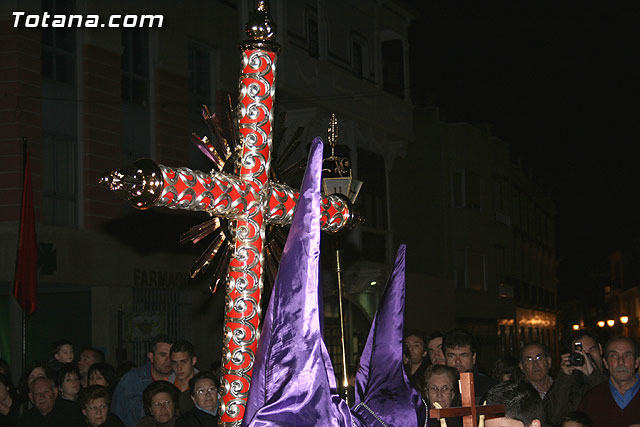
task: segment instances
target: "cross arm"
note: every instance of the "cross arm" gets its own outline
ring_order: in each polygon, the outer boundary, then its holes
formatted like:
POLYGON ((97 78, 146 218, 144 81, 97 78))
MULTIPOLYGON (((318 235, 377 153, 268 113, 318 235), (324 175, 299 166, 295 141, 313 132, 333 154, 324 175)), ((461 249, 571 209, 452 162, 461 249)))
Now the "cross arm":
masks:
MULTIPOLYGON (((111 191, 128 201, 135 207, 142 210, 154 207, 198 211, 205 211, 213 215, 233 220, 255 212, 261 208, 261 191, 252 183, 237 176, 219 172, 208 173, 186 168, 174 168, 157 164, 152 159, 141 159, 130 165, 103 174, 99 181, 111 191)), ((336 233, 350 229, 357 218, 352 205, 346 197, 337 194, 321 197, 321 230, 336 233)), ((268 182, 266 194, 268 195, 266 214, 266 222, 274 224, 285 225, 291 223, 299 195, 297 191, 283 184, 268 182)))

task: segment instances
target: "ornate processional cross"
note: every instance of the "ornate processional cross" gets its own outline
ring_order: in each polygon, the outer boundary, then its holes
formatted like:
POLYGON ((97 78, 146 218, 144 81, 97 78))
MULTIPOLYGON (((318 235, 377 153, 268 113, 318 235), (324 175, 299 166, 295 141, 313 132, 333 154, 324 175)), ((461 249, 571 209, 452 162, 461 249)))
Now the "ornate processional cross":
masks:
MULTIPOLYGON (((460 373, 460 388, 462 400, 462 406, 439 409, 429 409, 429 418, 442 420, 446 417, 462 417, 463 421, 463 427, 478 427, 477 417, 482 415, 489 419, 505 413, 505 405, 488 405, 480 406, 475 404, 475 393, 473 373, 460 373)), ((483 423, 481 420, 480 424, 482 427, 483 423)))
MULTIPOLYGON (((220 393, 220 424, 224 426, 239 426, 244 416, 259 335, 260 305, 265 257, 270 251, 265 242, 266 229, 269 224, 285 225, 291 222, 299 194, 291 188, 270 179, 276 63, 279 46, 274 40, 274 28, 263 0, 259 1, 258 7, 246 29, 251 39, 241 43, 242 59, 237 116, 229 119, 232 136, 223 136, 221 120, 204 108, 204 117, 221 147, 216 147, 205 137, 201 139, 194 135, 194 141, 216 166, 210 173, 160 165, 149 159, 138 160, 134 165, 109 172, 100 179, 101 183, 139 209, 158 207, 208 212, 213 218, 186 232, 182 239, 197 242, 214 231, 226 228, 223 232, 219 232, 192 270, 192 277, 205 268, 217 257, 219 267, 229 264, 224 282, 226 290, 222 361, 223 365, 220 393)), ((321 197, 321 225, 323 230, 336 233, 352 226, 355 221, 350 201, 340 194, 321 197)))

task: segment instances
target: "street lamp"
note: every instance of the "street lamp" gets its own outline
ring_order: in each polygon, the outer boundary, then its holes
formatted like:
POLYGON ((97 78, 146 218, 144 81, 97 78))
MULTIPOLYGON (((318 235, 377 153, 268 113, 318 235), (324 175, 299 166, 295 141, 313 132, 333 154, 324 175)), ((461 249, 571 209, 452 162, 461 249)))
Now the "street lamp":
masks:
POLYGON ((607 324, 609 327, 613 327, 615 324, 615 320, 611 319, 609 319, 608 321, 607 319, 607 324))
MULTIPOLYGON (((351 168, 348 159, 336 156, 335 153, 338 137, 338 123, 335 114, 332 114, 329 122, 328 133, 328 138, 331 148, 331 156, 327 158, 323 159, 323 173, 327 172, 330 176, 323 178, 323 187, 325 195, 330 195, 335 194, 343 196, 342 198, 346 204, 355 204, 357 197, 362 186, 362 182, 352 178, 351 168)), ((340 323, 340 337, 342 354, 343 376, 344 398, 349 404, 347 395, 348 380, 346 358, 345 333, 343 302, 343 293, 342 272, 338 237, 336 234, 335 239, 336 271, 338 290, 338 300, 340 323)), ((352 226, 356 223, 352 218, 352 226)), ((370 282, 373 287, 375 282, 370 282)))
POLYGON ((576 331, 580 329, 580 325, 579 324, 574 324, 572 327, 574 328, 572 329, 576 331))
POLYGON ((625 315, 620 317, 620 322, 623 324, 627 324, 629 321, 629 317, 625 315))
POLYGON ((605 322, 601 320, 602 321, 598 321, 597 324, 600 328, 603 328, 605 326, 605 322))

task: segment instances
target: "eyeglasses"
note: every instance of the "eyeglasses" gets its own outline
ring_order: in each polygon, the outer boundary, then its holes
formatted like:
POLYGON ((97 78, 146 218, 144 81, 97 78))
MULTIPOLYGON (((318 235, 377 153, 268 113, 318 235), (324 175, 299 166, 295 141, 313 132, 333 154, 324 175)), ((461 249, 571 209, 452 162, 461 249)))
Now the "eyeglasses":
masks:
POLYGON ((432 393, 435 394, 445 394, 448 392, 453 390, 453 389, 446 385, 445 385, 440 388, 434 385, 430 386, 427 386, 426 389, 427 391, 432 393))
POLYGON ((172 401, 168 400, 167 400, 163 402, 154 402, 153 404, 156 408, 167 407, 172 407, 174 403, 172 401))
POLYGON ((546 355, 541 353, 542 354, 540 354, 533 356, 528 356, 524 358, 524 362, 527 363, 532 363, 540 361, 546 359, 546 355))
POLYGON ((104 404, 100 404, 100 405, 89 406, 88 405, 87 410, 93 412, 104 411, 107 407, 108 406, 104 404))
POLYGON ((213 395, 217 393, 217 389, 215 386, 211 386, 211 387, 204 389, 206 388, 202 388, 194 391, 194 395, 203 396, 208 393, 209 394, 213 395))

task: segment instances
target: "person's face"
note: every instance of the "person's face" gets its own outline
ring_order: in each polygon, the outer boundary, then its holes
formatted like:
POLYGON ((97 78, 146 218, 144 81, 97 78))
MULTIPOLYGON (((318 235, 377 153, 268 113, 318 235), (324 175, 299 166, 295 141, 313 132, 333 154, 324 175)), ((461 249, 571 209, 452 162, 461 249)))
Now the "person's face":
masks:
MULTIPOLYGON (((504 417, 500 417, 502 418, 498 418, 490 419, 485 421, 485 427, 525 427, 523 423, 520 421, 504 417)), ((531 427, 540 427, 540 424, 538 420, 534 420, 531 425, 531 427)))
POLYGON ((201 380, 197 381, 192 392, 192 399, 195 404, 202 408, 210 411, 214 411, 217 405, 217 393, 218 391, 213 381, 206 378, 201 380))
POLYGON ((44 370, 42 367, 37 367, 32 370, 28 376, 27 380, 27 384, 29 384, 37 378, 44 377, 46 377, 44 370))
POLYGON ((6 385, 4 383, 0 382, 0 402, 2 402, 7 398, 8 394, 8 389, 6 385))
POLYGON ((105 423, 107 418, 109 409, 104 398, 95 399, 89 400, 85 408, 81 409, 87 420, 92 427, 96 426, 100 426, 105 423))
POLYGON ((178 379, 183 380, 187 380, 193 377, 194 373, 194 366, 197 361, 197 357, 190 357, 187 352, 175 352, 170 354, 172 368, 178 379))
POLYGON ((91 385, 102 385, 100 386, 108 387, 108 383, 101 373, 101 372, 96 369, 89 374, 88 384, 91 385))
POLYGON ((427 355, 424 344, 424 341, 420 338, 416 336, 411 335, 405 338, 405 344, 408 348, 411 355, 410 359, 412 364, 417 364, 421 363, 422 359, 427 355))
POLYGON ((61 347, 55 355, 54 355, 57 360, 63 363, 70 363, 72 362, 74 357, 73 348, 70 344, 66 344, 62 346, 61 347))
POLYGON ((565 421, 562 425, 561 427, 586 427, 581 423, 574 421, 565 421))
POLYGON ((551 359, 545 355, 545 352, 543 348, 537 345, 531 345, 524 348, 522 352, 522 360, 520 363, 520 368, 524 373, 527 379, 532 382, 540 382, 547 378, 551 365, 551 359))
POLYGON ((590 354, 593 359, 600 369, 603 369, 602 350, 601 345, 596 342, 595 340, 588 336, 584 336, 573 342, 574 347, 578 341, 582 346, 584 351, 590 354))
POLYGON ((445 359, 444 354, 442 349, 442 345, 443 337, 439 337, 433 339, 429 341, 427 346, 428 350, 428 354, 432 364, 438 364, 445 365, 445 359))
POLYGON ((97 362, 94 352, 90 350, 84 350, 80 355, 78 362, 78 368, 81 375, 86 375, 89 369, 93 364, 97 362))
POLYGON ((150 410, 151 414, 156 421, 160 423, 165 423, 172 419, 174 415, 175 411, 173 402, 170 395, 164 392, 161 392, 152 397, 150 410))
POLYGON ((471 351, 470 345, 466 345, 466 346, 450 348, 446 348, 444 352, 445 354, 446 365, 457 369, 461 373, 467 372, 473 370, 476 358, 476 354, 471 351))
POLYGON ((617 384, 622 384, 630 381, 638 367, 639 361, 640 359, 634 357, 632 344, 621 340, 619 341, 614 341, 608 345, 604 361, 606 366, 609 370, 612 381, 617 384))
POLYGON ((78 377, 74 372, 66 374, 66 375, 62 384, 61 385, 61 390, 65 396, 75 399, 75 398, 79 392, 80 388, 80 382, 78 377))
POLYGON ((426 385, 426 390, 432 407, 435 401, 440 404, 442 408, 447 408, 451 406, 451 402, 455 394, 454 385, 450 377, 445 374, 434 374, 429 379, 426 385))
POLYGON ((53 409, 57 395, 57 389, 51 385, 50 381, 46 379, 37 379, 32 387, 32 391, 29 392, 29 397, 40 414, 44 416, 49 413, 53 409))
POLYGON ((167 343, 157 343, 156 346, 155 352, 149 352, 148 357, 153 366, 154 370, 158 373, 164 376, 168 376, 171 372, 172 365, 171 364, 170 353, 170 349, 171 345, 167 343))

